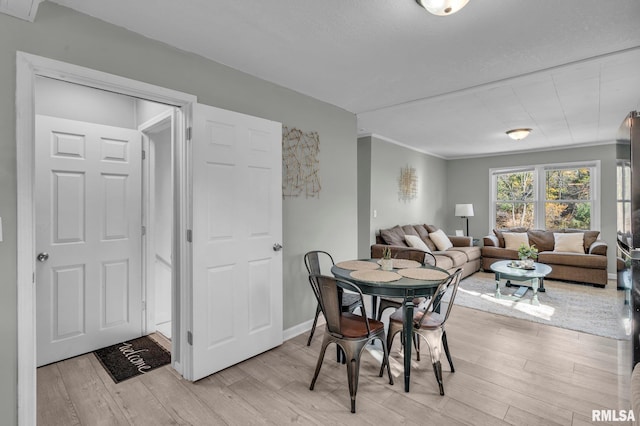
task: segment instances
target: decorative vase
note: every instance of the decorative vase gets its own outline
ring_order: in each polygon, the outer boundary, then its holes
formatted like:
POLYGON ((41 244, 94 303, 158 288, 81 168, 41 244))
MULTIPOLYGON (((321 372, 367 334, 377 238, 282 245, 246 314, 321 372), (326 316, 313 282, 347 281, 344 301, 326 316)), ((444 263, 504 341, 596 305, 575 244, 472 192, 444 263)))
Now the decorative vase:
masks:
POLYGON ((527 268, 533 268, 534 264, 534 259, 529 258, 524 260, 524 266, 527 268))
POLYGON ((391 271, 393 268, 393 260, 391 259, 382 258, 380 263, 381 265, 381 269, 387 271, 391 271))

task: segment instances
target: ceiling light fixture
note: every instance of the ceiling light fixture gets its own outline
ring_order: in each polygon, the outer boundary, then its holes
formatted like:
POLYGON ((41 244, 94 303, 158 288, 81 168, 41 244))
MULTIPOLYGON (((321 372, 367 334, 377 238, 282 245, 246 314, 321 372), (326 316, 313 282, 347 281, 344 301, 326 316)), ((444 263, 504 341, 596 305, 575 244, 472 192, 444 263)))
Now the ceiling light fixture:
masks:
POLYGON ((510 137, 515 140, 521 140, 525 138, 529 135, 532 130, 533 129, 527 128, 521 128, 517 129, 513 129, 505 132, 510 137))
POLYGON ((446 16, 455 13, 461 9, 467 4, 469 0, 416 0, 417 3, 431 13, 438 16, 446 16))

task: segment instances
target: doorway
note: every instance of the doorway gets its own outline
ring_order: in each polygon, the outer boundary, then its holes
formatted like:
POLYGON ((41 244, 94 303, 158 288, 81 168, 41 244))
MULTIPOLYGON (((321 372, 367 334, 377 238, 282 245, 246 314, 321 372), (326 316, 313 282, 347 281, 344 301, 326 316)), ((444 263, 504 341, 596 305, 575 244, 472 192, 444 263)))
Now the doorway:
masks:
POLYGON ((173 283, 173 162, 174 107, 63 81, 38 76, 35 80, 35 142, 36 250, 39 254, 36 269, 37 365, 41 366, 158 331, 170 339, 173 283))
MULTIPOLYGON (((18 215, 17 230, 18 239, 17 245, 18 381, 18 415, 21 424, 36 424, 36 287, 35 274, 36 268, 35 251, 35 203, 36 195, 34 189, 35 124, 36 108, 35 104, 36 78, 42 77, 125 95, 169 106, 175 107, 174 125, 175 129, 174 139, 176 152, 174 165, 176 169, 174 180, 177 207, 173 210, 174 229, 178 229, 173 253, 173 275, 179 278, 175 282, 188 282, 187 270, 179 266, 187 263, 187 251, 185 247, 187 223, 187 188, 185 130, 189 117, 190 106, 198 101, 195 96, 66 63, 21 52, 16 53, 16 155, 19 166, 17 170, 18 215)), ((185 324, 184 314, 179 311, 173 319, 172 352, 172 365, 181 375, 188 360, 186 341, 186 334, 182 332, 178 323, 185 324)), ((187 286, 180 286, 173 300, 174 305, 188 299, 183 293, 189 292, 187 286)))
MULTIPOLYGON (((146 297, 146 334, 157 332, 171 341, 173 333, 172 311, 180 309, 172 303, 175 284, 173 257, 174 235, 173 229, 174 187, 174 171, 173 167, 174 151, 174 108, 168 108, 139 126, 143 139, 144 159, 142 163, 143 179, 143 207, 144 233, 143 237, 144 257, 143 279, 146 297)), ((146 107, 154 108, 154 104, 146 107)))

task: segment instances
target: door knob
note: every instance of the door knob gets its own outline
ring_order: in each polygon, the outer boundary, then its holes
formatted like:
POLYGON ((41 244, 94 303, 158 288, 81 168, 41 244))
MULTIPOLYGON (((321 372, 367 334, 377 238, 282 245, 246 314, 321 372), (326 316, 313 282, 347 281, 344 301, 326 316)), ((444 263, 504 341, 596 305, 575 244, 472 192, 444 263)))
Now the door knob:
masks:
POLYGON ((281 244, 277 243, 276 242, 273 246, 273 250, 275 251, 279 251, 283 248, 281 244))
POLYGON ((44 262, 48 260, 49 256, 49 254, 45 252, 41 253, 40 252, 37 256, 37 260, 41 262, 44 262))

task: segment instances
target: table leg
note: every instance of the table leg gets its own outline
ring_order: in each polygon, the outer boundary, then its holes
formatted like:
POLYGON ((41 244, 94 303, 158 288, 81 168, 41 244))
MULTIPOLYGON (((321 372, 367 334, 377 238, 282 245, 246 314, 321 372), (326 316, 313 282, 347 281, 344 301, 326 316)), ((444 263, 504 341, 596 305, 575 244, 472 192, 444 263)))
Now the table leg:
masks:
POLYGON ((376 296, 372 295, 371 298, 372 301, 371 318, 375 319, 377 318, 378 300, 378 296, 376 296))
POLYGON ((413 313, 414 309, 413 298, 405 300, 404 311, 405 314, 403 328, 405 345, 404 346, 404 370, 405 392, 409 392, 410 384, 411 356, 413 341, 413 313))
POLYGON ((540 305, 540 301, 539 303, 537 292, 538 294, 539 282, 540 278, 534 278, 532 281, 533 297, 532 295, 531 304, 534 305, 540 305))
POLYGON ((499 273, 496 272, 495 275, 496 286, 495 297, 496 299, 500 299, 501 298, 501 294, 499 286, 500 281, 500 277, 499 273))

